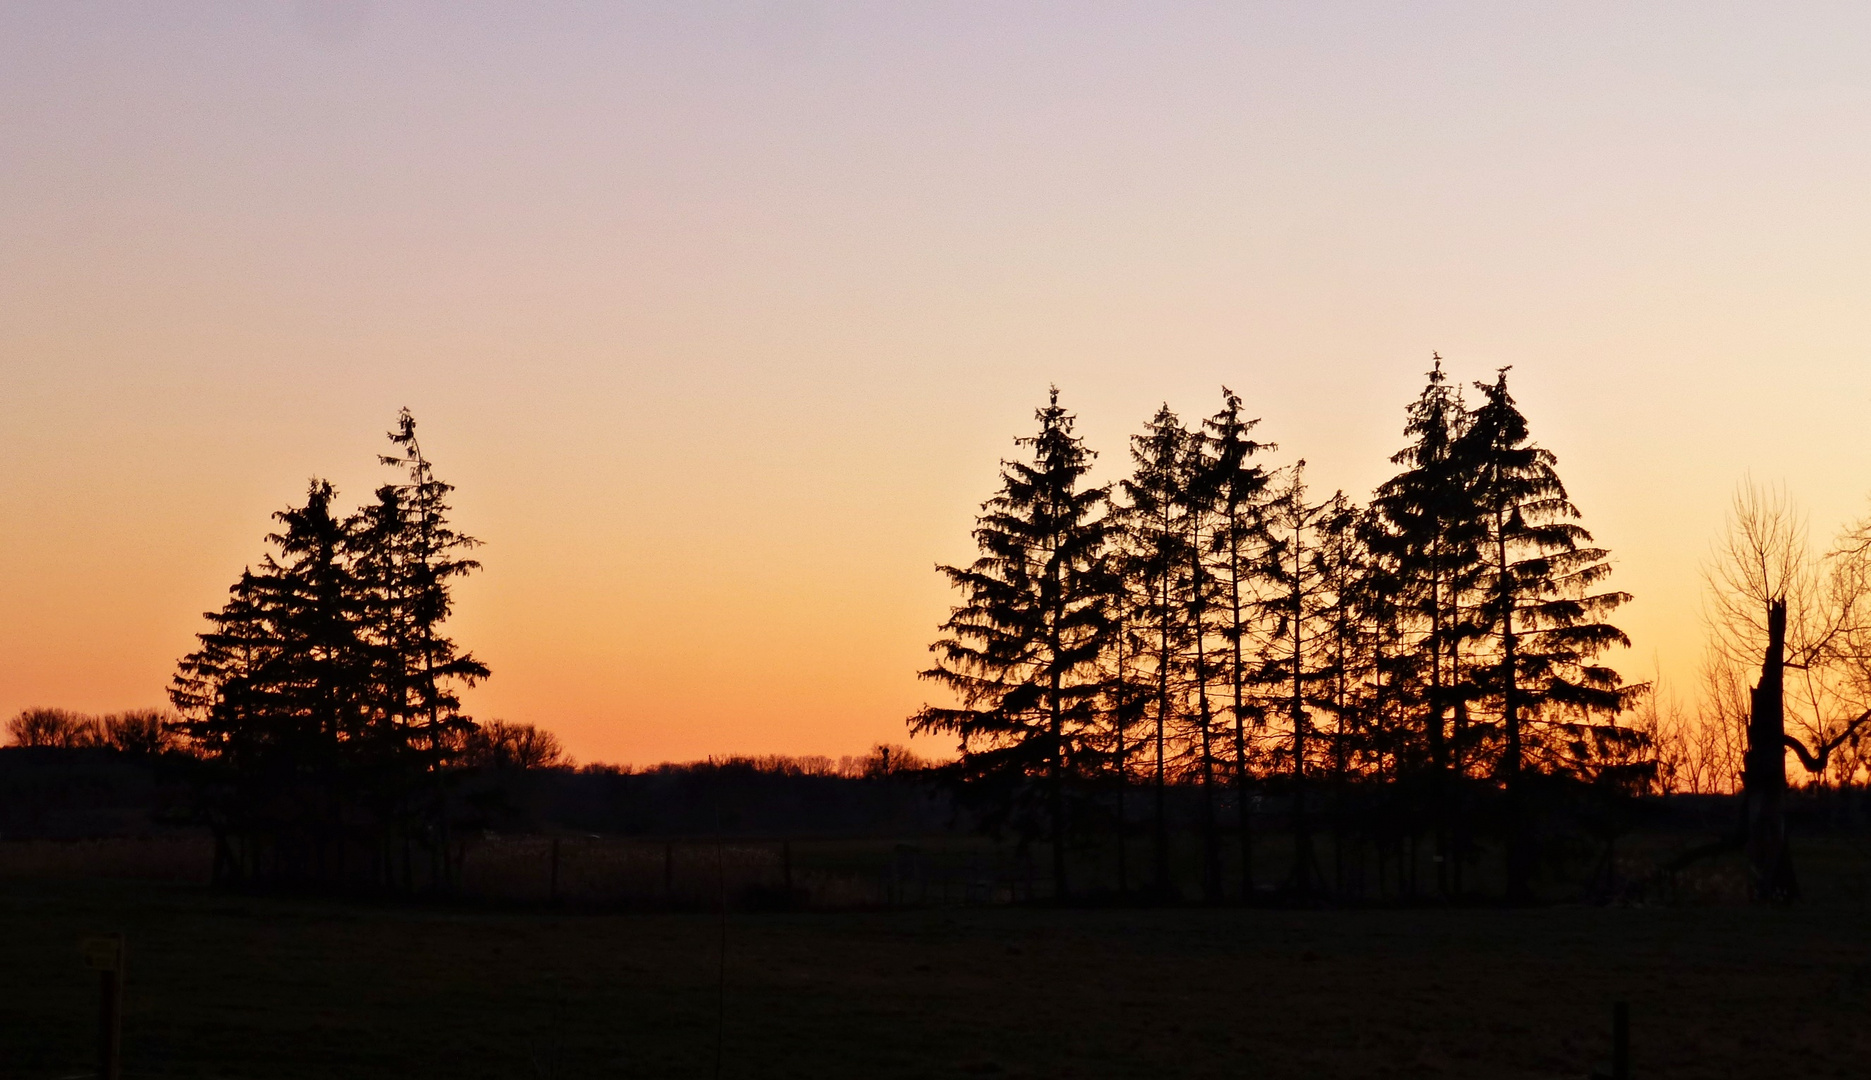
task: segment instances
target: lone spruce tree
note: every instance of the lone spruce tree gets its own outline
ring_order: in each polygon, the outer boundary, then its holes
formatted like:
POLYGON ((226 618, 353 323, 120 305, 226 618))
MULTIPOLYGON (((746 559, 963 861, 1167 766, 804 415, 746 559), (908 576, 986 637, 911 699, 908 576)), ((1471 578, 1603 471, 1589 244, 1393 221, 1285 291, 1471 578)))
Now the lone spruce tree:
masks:
POLYGON ((1041 779, 1056 898, 1069 897, 1066 858, 1068 777, 1084 743, 1095 731, 1104 683, 1099 663, 1110 625, 1107 600, 1111 588, 1105 554, 1108 488, 1084 486, 1094 456, 1073 433, 1074 417, 1060 405, 1055 387, 1046 406, 1036 411, 1038 434, 1015 441, 1031 459, 1002 462, 1000 491, 984 504, 973 535, 982 554, 971 565, 938 567, 964 597, 941 627, 945 635, 931 646, 939 661, 921 675, 952 690, 961 701, 957 707, 926 706, 908 720, 913 732, 958 735, 961 772, 1007 794, 1003 812, 1019 810, 1032 779, 1041 779))
POLYGON ((1627 593, 1595 591, 1611 571, 1605 550, 1594 547, 1557 474, 1554 454, 1530 442, 1528 426, 1508 391, 1506 367, 1492 383, 1476 383, 1484 397, 1454 453, 1472 476, 1473 502, 1479 508, 1481 568, 1477 581, 1477 629, 1485 635, 1485 650, 1472 668, 1476 691, 1498 717, 1503 744, 1495 767, 1509 802, 1508 895, 1515 902, 1531 899, 1531 855, 1524 782, 1530 759, 1544 749, 1546 726, 1558 714, 1576 728, 1581 721, 1622 711, 1631 693, 1614 670, 1593 662, 1606 647, 1630 644, 1625 634, 1602 619, 1630 598, 1627 593))

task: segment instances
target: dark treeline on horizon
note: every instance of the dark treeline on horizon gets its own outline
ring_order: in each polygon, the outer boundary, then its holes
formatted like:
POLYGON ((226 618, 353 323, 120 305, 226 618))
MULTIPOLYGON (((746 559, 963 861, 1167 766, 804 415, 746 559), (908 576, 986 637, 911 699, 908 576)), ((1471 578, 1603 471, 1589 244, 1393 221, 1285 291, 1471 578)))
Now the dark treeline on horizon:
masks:
POLYGON ((214 835, 213 881, 227 885, 291 885, 431 893, 455 892, 468 844, 484 830, 601 829, 623 833, 863 833, 890 821, 934 821, 922 776, 926 764, 905 748, 880 745, 858 758, 739 756, 637 769, 606 764, 574 769, 554 734, 530 725, 472 719, 458 696, 490 671, 446 632, 453 583, 479 568, 469 554, 479 543, 450 524, 449 485, 436 476, 406 409, 388 436, 395 451, 379 461, 399 471, 360 508, 344 513, 331 483, 313 478, 303 502, 275 513, 266 556, 240 573, 195 650, 180 661, 169 692, 174 713, 148 709, 97 717, 57 708, 26 708, 6 722, 10 781, 0 806, 7 836, 77 837, 101 819, 94 802, 148 823, 206 827, 214 835))
POLYGON ((923 675, 954 692, 954 706, 926 706, 908 721, 913 732, 957 736, 959 759, 950 769, 997 823, 1049 839, 1056 896, 1072 895, 1072 852, 1103 837, 1115 849, 1118 890, 1172 899, 1170 789, 1199 789, 1200 892, 1209 902, 1273 889, 1295 899, 1342 889, 1352 858, 1400 893, 1416 893, 1419 843, 1428 845, 1435 878, 1422 891, 1456 898, 1473 892, 1478 864, 1497 855, 1507 898, 1530 900, 1550 823, 1587 801, 1650 791, 1656 768, 1647 733, 1618 720, 1643 687, 1625 684, 1599 655, 1629 640, 1607 619, 1628 596, 1603 588, 1610 568, 1567 496, 1554 455, 1538 446, 1508 389, 1507 369, 1475 385, 1472 405, 1437 362, 1409 409, 1395 474, 1362 503, 1307 488, 1304 460, 1273 468, 1239 397, 1224 388, 1219 411, 1195 424, 1162 407, 1130 441, 1130 474, 1114 485, 1091 485, 1092 458, 1055 390, 976 523, 977 561, 940 568, 961 594, 923 675), (1252 807, 1263 796, 1284 806, 1284 863, 1260 881, 1252 807), (1237 870, 1238 881, 1224 882, 1224 843, 1237 870), (1329 861, 1314 838, 1330 831, 1329 861))

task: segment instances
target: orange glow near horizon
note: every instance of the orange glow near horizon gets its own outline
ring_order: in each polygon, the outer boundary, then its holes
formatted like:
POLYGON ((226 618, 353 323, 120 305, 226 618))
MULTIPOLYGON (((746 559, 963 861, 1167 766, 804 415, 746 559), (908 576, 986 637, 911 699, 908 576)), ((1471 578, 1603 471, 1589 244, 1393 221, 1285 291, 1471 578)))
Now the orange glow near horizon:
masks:
POLYGON ((1465 383, 1511 363, 1515 394, 1634 601, 1619 620, 1636 642, 1615 664, 1692 696, 1701 646, 1699 568, 1739 479, 1784 480, 1823 543, 1871 492, 1871 275, 1868 16, 1858 11, 1648 14, 1613 5, 1518 13, 1479 4, 1408 13, 1376 4, 1259 9, 844 6, 826 3, 469 10, 311 1, 269 8, 8 5, 0 24, 0 612, 0 714, 39 704, 100 711, 159 704, 175 661, 309 475, 329 476, 353 505, 386 473, 372 464, 398 407, 409 406, 486 569, 459 589, 455 636, 494 670, 470 711, 553 728, 580 759, 643 763, 733 753, 851 754, 905 738, 903 721, 931 692, 914 677, 951 599, 932 566, 968 558, 973 515, 1052 382, 1114 479, 1131 433, 1165 399, 1191 421, 1214 412, 1223 383, 1242 394, 1284 463, 1303 456, 1316 489, 1363 495, 1384 478, 1432 348, 1465 383))

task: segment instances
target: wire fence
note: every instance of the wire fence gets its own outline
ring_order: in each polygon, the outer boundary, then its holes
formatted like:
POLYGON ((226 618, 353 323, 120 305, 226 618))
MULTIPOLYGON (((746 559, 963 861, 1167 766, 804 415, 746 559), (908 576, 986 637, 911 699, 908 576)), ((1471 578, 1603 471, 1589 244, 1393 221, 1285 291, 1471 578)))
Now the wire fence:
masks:
MULTIPOLYGON (((723 903, 736 908, 783 910, 1013 904, 1051 898, 1051 887, 1038 851, 944 836, 926 844, 874 839, 643 838, 587 835, 488 834, 464 842, 455 896, 461 899, 525 905, 550 904, 584 908, 711 908, 723 903)), ((0 878, 112 878, 206 885, 212 877, 213 840, 201 833, 72 840, 0 840, 0 878)))
POLYGON ((707 907, 723 903, 743 908, 808 909, 1018 903, 1050 897, 1050 885, 1037 870, 1033 851, 946 840, 932 845, 873 840, 671 838, 658 840, 589 836, 488 836, 469 847, 462 864, 461 884, 464 895, 511 901, 539 901, 579 906, 628 906, 707 907))

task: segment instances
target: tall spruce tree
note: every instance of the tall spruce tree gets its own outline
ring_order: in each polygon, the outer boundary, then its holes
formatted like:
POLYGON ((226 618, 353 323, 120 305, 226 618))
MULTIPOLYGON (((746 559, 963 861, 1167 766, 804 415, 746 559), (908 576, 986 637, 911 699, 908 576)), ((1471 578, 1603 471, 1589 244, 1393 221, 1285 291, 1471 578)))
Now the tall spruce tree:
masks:
POLYGON ((481 567, 466 554, 480 543, 453 528, 447 499, 454 487, 438 478, 422 450, 412 413, 405 407, 387 437, 400 453, 379 456, 380 463, 403 469, 402 481, 379 487, 375 504, 362 513, 358 562, 367 569, 377 614, 373 624, 385 717, 394 728, 393 745, 415 773, 402 772, 399 796, 405 821, 412 819, 434 832, 428 845, 431 883, 440 890, 452 890, 455 871, 450 832, 449 768, 476 727, 461 709, 459 691, 489 676, 488 668, 449 638, 443 627, 453 610, 452 584, 481 567))
MULTIPOLYGON (((375 500, 356 513, 351 543, 352 566, 363 594, 360 630, 370 652, 369 702, 370 722, 363 754, 391 788, 403 787, 412 776, 426 772, 428 756, 419 744, 418 719, 412 706, 416 695, 412 670, 419 648, 411 617, 405 555, 408 525, 402 493, 398 485, 382 485, 375 491, 375 500)), ((407 792, 384 793, 396 801, 407 797, 407 792)))
POLYGON ((1403 584, 1405 567, 1380 513, 1367 507, 1356 525, 1363 562, 1359 604, 1362 619, 1369 632, 1371 699, 1366 720, 1366 746, 1374 773, 1394 782, 1410 754, 1409 712, 1421 702, 1411 695, 1420 685, 1415 653, 1405 646, 1409 628, 1403 584))
POLYGON ((181 661, 169 694, 184 718, 184 733, 227 765, 216 801, 217 874, 258 875, 262 847, 270 848, 273 865, 266 871, 290 877, 325 876, 328 855, 343 863, 342 819, 352 793, 348 754, 367 721, 368 656, 359 634, 361 593, 346 556, 353 528, 331 512, 335 491, 327 481, 313 480, 305 504, 274 514, 282 529, 266 538, 273 548, 256 571, 244 571, 222 611, 207 614, 213 629, 199 636, 201 646, 181 661))
POLYGON ((271 623, 272 593, 249 567, 229 590, 229 599, 219 611, 203 613, 212 628, 197 635, 200 646, 181 660, 168 692, 181 717, 180 731, 193 747, 208 758, 246 769, 260 765, 278 740, 271 724, 266 724, 268 689, 263 681, 265 669, 282 644, 271 623))
POLYGON ((1630 644, 1624 633, 1602 619, 1630 598, 1627 593, 1594 591, 1610 573, 1607 552, 1594 546, 1556 471, 1556 456, 1531 442, 1527 423, 1508 391, 1506 367, 1492 383, 1475 383, 1484 397, 1452 455, 1470 470, 1473 502, 1480 510, 1481 569, 1476 582, 1476 628, 1486 635, 1486 653, 1472 666, 1476 690, 1499 720, 1502 746, 1495 770, 1506 790, 1510 813, 1508 888, 1510 900, 1529 900, 1531 864, 1523 781, 1530 760, 1546 751, 1545 727, 1558 716, 1573 722, 1620 713, 1632 693, 1614 670, 1593 661, 1609 646, 1630 644))
POLYGON ((1455 887, 1451 874, 1457 853, 1449 830, 1453 783, 1461 770, 1468 736, 1465 721, 1469 692, 1462 651, 1474 635, 1466 604, 1480 570, 1480 522, 1465 466, 1454 450, 1468 426, 1468 413, 1458 389, 1449 383, 1436 356, 1424 390, 1408 409, 1405 434, 1413 441, 1391 459, 1405 470, 1379 487, 1372 502, 1381 526, 1372 536, 1374 548, 1389 560, 1406 616, 1421 709, 1420 764, 1427 764, 1432 780, 1430 813, 1435 825, 1438 888, 1446 894, 1455 887))
POLYGON ((1152 691, 1139 669, 1139 658, 1145 654, 1139 598, 1120 570, 1125 561, 1123 529, 1114 524, 1109 531, 1110 590, 1107 608, 1111 623, 1108 643, 1104 651, 1103 754, 1114 791, 1114 830, 1116 845, 1117 887, 1120 894, 1128 894, 1130 883, 1128 830, 1129 814, 1129 789, 1132 777, 1132 762, 1137 750, 1137 730, 1148 715, 1152 691))
POLYGON ((1368 729, 1376 698, 1376 636, 1371 625, 1366 595, 1371 586, 1370 562, 1360 527, 1364 514, 1340 491, 1320 507, 1315 521, 1312 557, 1321 593, 1318 634, 1324 684, 1314 696, 1316 711, 1332 719, 1328 753, 1333 841, 1333 888, 1344 889, 1350 780, 1359 763, 1357 757, 1368 744, 1368 729))
POLYGON ((1067 898, 1067 778, 1084 742, 1095 727, 1104 681, 1098 666, 1110 629, 1105 513, 1110 491, 1084 483, 1094 455, 1073 432, 1075 418, 1060 405, 1055 387, 1046 406, 1036 411, 1038 434, 1015 441, 1030 453, 1030 460, 1002 462, 1000 491, 985 503, 973 534, 982 554, 968 567, 939 566, 964 598, 942 625, 945 635, 931 646, 939 662, 921 675, 954 691, 959 707, 925 706, 908 721, 913 732, 955 734, 960 740, 960 769, 964 775, 995 782, 1016 797, 1030 778, 1042 778, 1056 897, 1067 898))
POLYGON ((414 721, 429 769, 439 769, 474 725, 460 710, 458 687, 472 686, 489 675, 488 669, 446 635, 442 626, 453 612, 452 584, 481 567, 465 553, 480 545, 478 540, 453 528, 447 498, 455 488, 437 478, 419 443, 414 416, 404 408, 388 437, 401 454, 379 456, 382 464, 401 467, 405 473, 402 482, 379 489, 377 506, 381 515, 372 534, 382 546, 376 558, 391 571, 382 586, 394 630, 388 642, 402 670, 396 674, 405 688, 398 706, 414 721))
POLYGON ((1127 502, 1123 516, 1128 559, 1123 574, 1144 598, 1140 606, 1148 627, 1145 636, 1155 689, 1150 728, 1154 746, 1152 767, 1154 888, 1161 898, 1172 892, 1167 801, 1171 741, 1178 733, 1182 717, 1183 667, 1191 634, 1188 569, 1191 555, 1187 523, 1189 443, 1192 435, 1165 403, 1131 442, 1132 475, 1121 483, 1127 502))
POLYGON ((1218 512, 1220 471, 1203 432, 1191 432, 1185 445, 1183 522, 1186 532, 1188 625, 1191 645, 1187 678, 1194 691, 1190 709, 1196 769, 1201 792, 1201 884, 1204 900, 1213 903, 1222 899, 1222 879, 1216 793, 1216 729, 1210 686, 1220 671, 1222 655, 1211 648, 1220 579, 1210 571, 1211 550, 1220 539, 1227 523, 1218 512))
POLYGON ((1294 853, 1287 888, 1301 897, 1315 892, 1321 879, 1314 850, 1308 793, 1314 751, 1315 715, 1323 687, 1329 687, 1332 675, 1328 615, 1332 598, 1320 554, 1320 527, 1334 503, 1308 504, 1304 477, 1305 461, 1297 461, 1287 472, 1287 481, 1267 508, 1269 543, 1261 570, 1270 587, 1261 605, 1274 625, 1263 650, 1260 680, 1280 703, 1279 711, 1288 725, 1285 756, 1291 806, 1290 816, 1294 853))
POLYGON ((1220 633, 1226 649, 1225 662, 1227 676, 1242 899, 1251 898, 1254 890, 1248 728, 1264 724, 1264 711, 1249 693, 1255 644, 1249 640, 1254 628, 1259 569, 1266 548, 1265 513, 1270 477, 1254 456, 1278 447, 1252 439, 1249 434, 1260 421, 1244 417, 1242 398, 1224 386, 1222 408, 1203 423, 1203 436, 1210 449, 1207 484, 1218 521, 1208 536, 1218 604, 1222 609, 1220 633))

